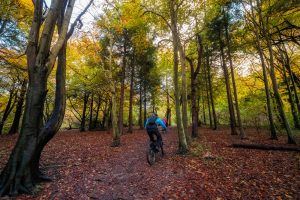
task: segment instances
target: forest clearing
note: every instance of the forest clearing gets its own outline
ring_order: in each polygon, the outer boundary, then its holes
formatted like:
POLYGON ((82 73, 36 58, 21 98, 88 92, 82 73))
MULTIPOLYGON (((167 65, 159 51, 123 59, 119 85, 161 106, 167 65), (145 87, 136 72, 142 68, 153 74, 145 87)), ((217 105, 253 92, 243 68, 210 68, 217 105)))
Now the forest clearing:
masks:
POLYGON ((39 199, 214 199, 300 199, 300 163, 299 159, 300 135, 300 0, 0 0, 0 198, 39 199))
MULTIPOLYGON (((240 149, 229 147, 233 142, 240 141, 238 137, 231 136, 228 128, 215 131, 205 128, 199 129, 201 136, 198 140, 193 142, 191 153, 185 156, 176 155, 177 145, 176 131, 174 127, 166 134, 162 134, 165 145, 166 156, 162 158, 152 166, 146 162, 146 151, 148 144, 148 139, 145 130, 136 130, 131 134, 123 135, 123 144, 117 148, 110 147, 111 139, 110 133, 103 131, 97 131, 81 133, 77 130, 59 132, 46 148, 42 158, 41 165, 46 174, 53 178, 53 182, 45 183, 39 187, 37 194, 32 196, 22 195, 17 199, 298 199, 300 195, 300 175, 299 171, 300 163, 300 152, 274 151, 240 149), (212 158, 205 158, 208 152, 212 158)), ((287 145, 281 136, 278 141, 269 140, 264 130, 258 136, 254 129, 245 129, 250 138, 246 143, 263 143, 277 145, 287 145)), ((9 138, 0 137, 2 159, 0 165, 1 170, 17 137, 8 135, 9 138)))

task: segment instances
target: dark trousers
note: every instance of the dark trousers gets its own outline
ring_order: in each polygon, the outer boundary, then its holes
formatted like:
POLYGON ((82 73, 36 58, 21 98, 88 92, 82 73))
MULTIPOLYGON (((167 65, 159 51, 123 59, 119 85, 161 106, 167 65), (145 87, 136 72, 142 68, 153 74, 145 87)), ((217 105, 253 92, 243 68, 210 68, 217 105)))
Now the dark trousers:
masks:
POLYGON ((158 130, 158 129, 155 130, 147 130, 147 132, 149 136, 151 142, 155 142, 155 137, 154 139, 155 135, 157 139, 156 140, 158 145, 159 143, 162 147, 162 137, 159 131, 158 130))

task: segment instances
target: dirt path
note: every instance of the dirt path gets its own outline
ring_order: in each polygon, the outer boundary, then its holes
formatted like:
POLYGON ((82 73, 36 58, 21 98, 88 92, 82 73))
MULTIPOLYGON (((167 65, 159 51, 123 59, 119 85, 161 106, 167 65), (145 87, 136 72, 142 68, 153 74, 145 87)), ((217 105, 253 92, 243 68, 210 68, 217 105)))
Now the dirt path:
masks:
MULTIPOLYGON (((92 132, 80 133, 76 131, 69 131, 61 132, 46 146, 42 159, 42 167, 49 176, 53 178, 53 182, 43 184, 36 196, 23 195, 17 199, 102 199, 106 200, 119 199, 224 199, 300 199, 300 185, 299 154, 292 152, 283 152, 237 149, 227 147, 234 138, 226 131, 222 130, 215 132, 205 129, 201 130, 202 137, 198 140, 202 144, 192 146, 194 156, 176 156, 177 142, 177 133, 174 129, 163 135, 163 139, 165 144, 166 156, 150 167, 146 160, 146 151, 148 143, 148 137, 144 131, 137 130, 132 134, 125 134, 122 138, 122 146, 117 148, 110 147, 111 141, 111 134, 104 132, 92 132), (214 156, 213 160, 203 160, 203 154, 209 151, 214 156)), ((0 137, 0 149, 3 153, 0 163, 0 169, 2 169, 7 159, 9 150, 15 141, 15 137, 0 137)), ((266 139, 260 135, 260 139, 266 139)), ((276 142, 283 142, 283 139, 276 142)))

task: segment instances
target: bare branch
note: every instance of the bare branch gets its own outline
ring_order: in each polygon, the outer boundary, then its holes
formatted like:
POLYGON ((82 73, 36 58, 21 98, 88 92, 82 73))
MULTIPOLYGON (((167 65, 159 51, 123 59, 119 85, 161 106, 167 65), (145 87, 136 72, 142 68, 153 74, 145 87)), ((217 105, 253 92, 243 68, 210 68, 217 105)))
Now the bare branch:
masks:
POLYGON ((78 23, 80 23, 82 27, 81 17, 86 13, 86 12, 93 2, 95 0, 90 0, 90 1, 83 11, 80 13, 72 24, 69 31, 68 30, 67 36, 67 40, 71 37, 74 31, 77 24, 78 23))
POLYGON ((171 30, 172 30, 171 26, 167 19, 162 15, 154 11, 150 10, 148 10, 144 11, 144 13, 140 16, 142 16, 148 13, 151 13, 155 15, 161 17, 159 18, 163 19, 163 22, 164 20, 166 24, 170 29, 171 30))

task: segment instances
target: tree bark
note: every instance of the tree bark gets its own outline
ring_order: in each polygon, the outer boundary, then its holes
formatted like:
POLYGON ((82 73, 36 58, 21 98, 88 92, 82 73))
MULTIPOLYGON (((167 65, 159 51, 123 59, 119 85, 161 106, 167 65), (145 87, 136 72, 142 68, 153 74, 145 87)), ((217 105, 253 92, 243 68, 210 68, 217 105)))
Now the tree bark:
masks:
POLYGON ((208 66, 203 65, 205 66, 204 71, 205 73, 204 74, 206 94, 207 104, 208 109, 209 121, 210 128, 212 128, 212 121, 211 110, 211 106, 209 94, 208 82, 207 67, 208 66))
POLYGON ((178 32, 177 32, 175 36, 177 37, 178 47, 180 57, 181 71, 182 86, 181 90, 182 98, 182 117, 184 132, 186 135, 187 142, 190 143, 190 137, 188 134, 188 121, 187 98, 187 85, 186 81, 187 81, 186 75, 186 71, 185 54, 184 49, 181 43, 180 38, 178 32))
POLYGON ((219 43, 220 41, 220 45, 221 57, 222 60, 221 64, 223 69, 225 81, 226 87, 227 97, 229 112, 230 118, 231 134, 233 135, 237 135, 236 129, 235 126, 235 117, 233 104, 232 100, 232 96, 231 92, 229 76, 228 70, 226 64, 224 52, 224 45, 222 41, 221 37, 220 35, 219 43))
POLYGON ((110 74, 110 78, 111 84, 110 82, 111 88, 111 113, 112 131, 113 140, 112 143, 112 147, 116 147, 120 146, 120 134, 118 124, 117 106, 116 103, 116 84, 114 80, 113 79, 113 69, 112 56, 113 41, 111 33, 109 39, 110 40, 109 57, 110 74))
MULTIPOLYGON (((273 114, 271 104, 271 96, 270 92, 268 79, 267 74, 267 69, 263 54, 263 50, 261 46, 259 35, 259 33, 258 26, 256 21, 252 21, 254 28, 256 43, 256 47, 258 51, 262 67, 263 72, 263 76, 265 88, 266 97, 267 101, 267 107, 268 117, 271 135, 271 139, 277 139, 277 135, 274 122, 273 119, 273 114)), ((251 1, 251 11, 253 18, 254 16, 254 9, 251 1)))
POLYGON ((171 126, 171 114, 170 101, 169 90, 167 76, 166 79, 166 86, 167 102, 167 108, 166 117, 168 126, 171 126))
POLYGON ((28 82, 25 78, 24 81, 22 83, 20 94, 18 98, 18 100, 15 113, 13 122, 8 133, 9 134, 13 134, 18 132, 20 120, 22 115, 23 110, 23 106, 25 98, 27 86, 27 82, 28 82))
POLYGON ((14 107, 15 102, 17 97, 17 93, 15 89, 16 88, 14 88, 9 91, 9 98, 6 105, 5 109, 0 122, 0 135, 2 134, 3 130, 4 124, 8 117, 14 107))
POLYGON ((133 97, 134 93, 133 95, 134 90, 133 86, 134 82, 134 62, 132 62, 131 70, 130 85, 130 90, 129 105, 129 122, 128 133, 132 133, 133 119, 132 115, 133 103, 133 97))
POLYGON ((144 128, 143 124, 142 113, 143 103, 142 88, 142 82, 140 79, 139 84, 139 123, 140 129, 143 129, 144 128))
POLYGON ((55 101, 53 113, 47 122, 44 127, 42 122, 44 103, 47 91, 47 82, 48 76, 52 69, 54 64, 53 59, 56 60, 56 57, 63 58, 59 54, 66 49, 66 33, 74 5, 74 1, 70 1, 66 10, 64 9, 63 2, 66 6, 66 1, 53 0, 43 28, 43 33, 39 40, 39 31, 41 27, 43 1, 35 1, 34 18, 29 37, 29 44, 27 48, 27 61, 29 77, 29 81, 24 114, 20 135, 7 164, 1 173, 0 178, 0 196, 7 194, 11 196, 16 196, 20 193, 30 193, 36 183, 40 181, 44 178, 39 171, 39 162, 41 153, 44 147, 56 133, 61 125, 64 114, 65 102, 65 64, 63 65, 58 61, 56 76, 56 84, 55 101), (50 50, 54 27, 58 17, 59 9, 64 15, 62 22, 62 27, 59 31, 59 43, 56 43, 50 50))
POLYGON ((259 18, 262 25, 262 32, 267 42, 267 46, 269 54, 270 71, 270 75, 275 98, 280 116, 281 119, 284 124, 287 133, 288 139, 288 143, 293 144, 291 143, 296 143, 293 137, 293 134, 286 116, 283 108, 283 104, 278 90, 278 86, 275 73, 275 69, 273 55, 273 51, 269 33, 264 21, 263 20, 262 14, 261 7, 259 0, 257 0, 258 10, 259 18))
POLYGON ((247 138, 246 137, 246 135, 242 126, 242 122, 241 119, 239 106, 238 102, 237 91, 234 74, 233 63, 231 53, 231 48, 230 37, 228 32, 227 13, 225 13, 225 9, 223 7, 224 25, 225 31, 225 35, 227 46, 227 52, 230 65, 231 74, 233 89, 235 105, 237 116, 239 130, 241 139, 247 138))
MULTIPOLYGON (((95 118, 93 123, 93 127, 96 128, 100 126, 98 125, 97 124, 99 120, 98 121, 99 115, 99 113, 102 101, 100 96, 97 98, 99 98, 97 104, 96 113, 95 118)), ((103 125, 104 127, 104 122, 103 125)))
POLYGON ((213 130, 216 130, 217 128, 217 118, 215 110, 213 94, 212 82, 211 77, 211 68, 209 60, 209 55, 207 51, 206 61, 208 73, 208 78, 209 92, 212 109, 213 121, 213 130))
POLYGON ((80 132, 84 132, 85 131, 86 117, 86 111, 89 98, 90 93, 86 91, 84 93, 84 100, 82 115, 80 128, 80 132))
POLYGON ((180 102, 178 82, 178 47, 178 42, 177 16, 175 10, 175 4, 174 0, 169 0, 168 4, 169 8, 170 15, 171 21, 171 27, 172 35, 173 43, 172 41, 173 47, 173 52, 174 78, 174 86, 175 100, 176 116, 177 130, 178 134, 179 142, 178 152, 184 154, 188 151, 188 145, 187 143, 185 131, 183 127, 181 113, 180 106, 180 102))
POLYGON ((186 57, 190 65, 191 71, 191 101, 192 121, 192 136, 193 138, 197 138, 198 136, 198 109, 199 109, 197 105, 197 77, 199 73, 202 62, 202 54, 203 50, 202 39, 200 35, 198 33, 196 37, 197 41, 197 55, 198 53, 197 65, 196 69, 195 69, 193 62, 190 58, 186 57))
POLYGON ((122 135, 123 133, 123 115, 124 103, 125 85, 125 75, 127 64, 127 43, 126 30, 124 30, 124 37, 123 54, 123 61, 122 65, 121 80, 121 87, 120 96, 119 113, 118 120, 119 134, 122 135))
POLYGON ((88 129, 90 132, 93 128, 94 130, 93 121, 93 109, 94 97, 94 93, 92 93, 91 98, 90 106, 89 121, 89 125, 88 129))
POLYGON ((147 106, 146 108, 147 104, 147 100, 146 91, 146 85, 144 80, 143 85, 143 93, 144 91, 143 97, 144 95, 143 100, 143 104, 144 102, 143 109, 144 109, 143 116, 144 120, 143 121, 143 128, 145 124, 147 119, 147 106))
POLYGON ((295 128, 299 129, 300 127, 300 122, 298 116, 297 109, 296 111, 295 103, 293 98, 292 93, 290 86, 289 80, 288 80, 286 71, 288 63, 287 62, 280 47, 279 48, 279 53, 281 57, 281 60, 283 68, 283 73, 284 81, 286 85, 289 98, 289 102, 291 107, 292 114, 295 128))

